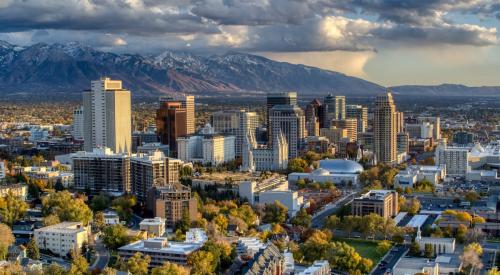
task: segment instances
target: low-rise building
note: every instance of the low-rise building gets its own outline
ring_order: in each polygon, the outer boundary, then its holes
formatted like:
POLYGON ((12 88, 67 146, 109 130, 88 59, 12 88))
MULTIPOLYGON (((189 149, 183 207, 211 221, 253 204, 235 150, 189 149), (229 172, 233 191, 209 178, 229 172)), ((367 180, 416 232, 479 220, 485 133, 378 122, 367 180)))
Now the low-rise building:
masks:
POLYGON ((240 197, 247 200, 250 204, 254 204, 259 202, 259 193, 266 191, 285 191, 289 189, 288 181, 283 177, 274 177, 266 179, 259 181, 245 181, 239 182, 238 187, 238 192, 240 197))
POLYGON ((423 180, 426 180, 430 182, 435 185, 442 181, 446 176, 446 165, 425 166, 427 165, 413 165, 402 171, 401 171, 395 176, 394 181, 395 186, 408 187, 413 187, 414 184, 423 180))
POLYGON ((315 170, 310 173, 292 173, 288 175, 288 180, 291 182, 296 182, 301 179, 316 182, 322 183, 329 182, 339 185, 358 185, 358 177, 361 172, 363 172, 363 167, 358 163, 354 161, 341 159, 333 159, 331 160, 327 159, 319 161, 319 168, 315 170))
POLYGON ((300 210, 304 203, 304 198, 299 195, 297 191, 286 190, 284 191, 268 191, 260 192, 258 204, 259 203, 264 205, 268 204, 272 204, 277 201, 281 203, 287 207, 289 217, 294 217, 296 213, 300 210))
POLYGON ((48 250, 60 256, 67 256, 71 251, 80 249, 85 242, 88 242, 88 229, 80 222, 63 222, 58 224, 49 226, 34 230, 34 236, 39 248, 44 250, 48 250))
POLYGON ((153 211, 154 216, 166 219, 166 223, 167 227, 173 229, 178 221, 182 219, 184 212, 188 214, 191 220, 196 219, 197 213, 197 202, 196 198, 191 196, 191 190, 190 188, 179 183, 177 183, 164 186, 154 187, 150 193, 151 198, 149 201, 153 203, 150 207, 153 211))
POLYGON ((142 230, 148 232, 148 236, 153 236, 160 237, 164 235, 166 231, 166 219, 164 219, 160 217, 154 217, 156 218, 146 219, 142 220, 139 225, 141 231, 142 230))
POLYGON ((262 249, 266 247, 266 245, 265 244, 261 242, 261 240, 255 237, 240 237, 237 242, 236 249, 238 255, 247 255, 251 257, 253 257, 255 253, 259 252, 262 249))
POLYGON ((432 246, 434 255, 445 254, 453 254, 455 251, 455 238, 447 238, 427 237, 423 237, 422 238, 420 229, 419 227, 415 240, 419 245, 421 251, 425 251, 425 247, 428 245, 432 246))
POLYGON ((113 225, 120 224, 120 220, 118 214, 114 211, 107 211, 103 213, 104 218, 105 222, 105 225, 113 225))
POLYGON ((254 255, 253 259, 249 262, 247 267, 243 270, 242 274, 247 275, 275 274, 283 274, 285 269, 285 259, 283 255, 275 245, 271 243, 267 247, 262 249, 254 255))
POLYGON ((397 215, 399 211, 398 200, 398 193, 393 190, 370 190, 369 192, 359 197, 354 199, 351 205, 353 215, 362 216, 368 215, 371 213, 375 213, 387 219, 393 217, 397 215))
POLYGON ((126 261, 136 253, 138 252, 151 257, 151 260, 148 267, 151 268, 162 266, 166 262, 171 262, 176 264, 185 265, 187 264, 187 258, 193 253, 201 248, 208 239, 204 231, 198 228, 193 228, 187 232, 196 231, 189 235, 194 237, 186 238, 186 241, 182 242, 174 242, 170 241, 165 237, 158 237, 137 241, 119 248, 118 253, 123 260, 126 261))
POLYGON ((301 275, 330 275, 331 273, 331 269, 328 261, 326 260, 315 260, 314 263, 303 271, 298 274, 301 275))
POLYGON ((0 197, 4 197, 8 195, 7 194, 11 193, 13 195, 17 197, 20 197, 24 199, 27 197, 27 185, 19 184, 11 184, 7 185, 0 185, 0 197))

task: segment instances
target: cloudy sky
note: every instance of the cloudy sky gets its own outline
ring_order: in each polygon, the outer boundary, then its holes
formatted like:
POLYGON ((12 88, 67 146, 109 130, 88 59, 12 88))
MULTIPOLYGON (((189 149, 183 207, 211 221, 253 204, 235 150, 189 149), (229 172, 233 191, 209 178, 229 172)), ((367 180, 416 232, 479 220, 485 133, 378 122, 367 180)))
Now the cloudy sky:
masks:
POLYGON ((260 54, 276 60, 305 64, 338 71, 370 80, 383 85, 458 83, 470 85, 500 85, 500 50, 497 29, 500 25, 500 0, 247 0, 0 0, 0 39, 16 44, 25 45, 41 42, 49 43, 78 41, 107 51, 120 52, 157 53, 167 49, 190 51, 202 54, 220 53, 231 50, 260 54))

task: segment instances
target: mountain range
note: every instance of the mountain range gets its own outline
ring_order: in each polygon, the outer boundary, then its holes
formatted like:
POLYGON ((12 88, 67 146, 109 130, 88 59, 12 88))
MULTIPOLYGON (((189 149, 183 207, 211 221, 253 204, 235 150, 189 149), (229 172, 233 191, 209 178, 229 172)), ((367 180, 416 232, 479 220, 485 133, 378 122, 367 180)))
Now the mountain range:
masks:
MULTIPOLYGON (((101 51, 78 43, 56 44, 48 44, 40 43, 25 47, 13 45, 0 40, 0 95, 5 98, 27 97, 60 98, 76 98, 81 91, 89 88, 91 80, 104 76, 123 80, 124 86, 132 91, 135 98, 159 96, 157 95, 182 92, 209 97, 232 96, 250 96, 264 92, 295 90, 302 96, 323 96, 328 93, 342 94, 349 96, 372 96, 385 90, 385 87, 365 80, 340 73, 308 66, 274 61, 257 55, 235 52, 231 52, 221 55, 202 56, 184 52, 166 51, 157 55, 120 54, 101 51)), ((441 96, 464 95, 470 96, 479 95, 483 96, 500 95, 500 87, 469 87, 461 85, 444 84, 437 86, 405 86, 391 87, 394 93, 402 95, 437 95, 441 96)))

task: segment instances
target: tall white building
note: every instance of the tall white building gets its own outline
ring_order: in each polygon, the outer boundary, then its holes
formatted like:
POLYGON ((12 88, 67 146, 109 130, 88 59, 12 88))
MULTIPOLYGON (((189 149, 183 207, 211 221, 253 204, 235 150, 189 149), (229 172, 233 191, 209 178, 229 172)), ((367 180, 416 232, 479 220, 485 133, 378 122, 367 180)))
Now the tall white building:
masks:
POLYGON ((288 144, 288 158, 290 159, 295 158, 299 156, 299 148, 303 139, 305 136, 305 118, 304 113, 299 107, 292 105, 275 105, 270 111, 270 123, 269 127, 272 128, 272 133, 279 133, 281 132, 286 139, 288 144))
POLYGON ((186 162, 201 162, 205 164, 218 165, 235 159, 235 136, 226 136, 214 134, 207 134, 205 135, 194 135, 177 138, 177 151, 179 159, 186 162))
POLYGON ((420 122, 422 123, 412 124, 406 124, 405 126, 406 130, 411 138, 415 138, 424 139, 432 138, 435 135, 434 130, 434 125, 428 122, 420 122))
POLYGON ((432 124, 433 128, 433 134, 432 136, 434 140, 438 140, 441 139, 441 135, 440 118, 439 116, 435 117, 418 117, 417 120, 420 123, 424 123, 426 122, 432 124))
POLYGON ((91 81, 91 90, 83 93, 84 126, 84 147, 86 151, 91 152, 93 148, 102 147, 108 147, 116 153, 131 153, 131 92, 122 88, 122 82, 119 80, 112 80, 109 78, 102 78, 99 80, 91 81))
POLYGON ((73 111, 73 115, 72 132, 74 138, 80 140, 84 139, 84 113, 83 108, 84 107, 80 106, 78 108, 73 111))
POLYGON ((242 149, 244 141, 248 133, 255 135, 256 131, 258 127, 258 117, 257 113, 253 112, 247 112, 243 110, 223 111, 215 112, 212 117, 212 125, 215 132, 227 135, 231 135, 236 137, 235 146, 235 155, 241 157, 242 155, 242 149))
POLYGON ((288 144, 284 135, 280 132, 274 136, 272 147, 257 148, 255 140, 253 136, 249 134, 246 139, 244 145, 241 170, 246 171, 281 171, 286 169, 288 164, 288 144))
POLYGON ((435 165, 446 165, 446 170, 448 176, 454 176, 465 177, 469 169, 469 155, 470 153, 468 148, 458 147, 450 147, 444 144, 439 144, 436 149, 435 154, 435 165))

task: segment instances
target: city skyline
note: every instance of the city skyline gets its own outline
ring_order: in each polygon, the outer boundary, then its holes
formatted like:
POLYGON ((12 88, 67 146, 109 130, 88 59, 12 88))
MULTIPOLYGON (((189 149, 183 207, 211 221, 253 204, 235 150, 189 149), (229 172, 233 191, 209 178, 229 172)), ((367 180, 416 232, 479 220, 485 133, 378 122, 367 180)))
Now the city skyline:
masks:
POLYGON ((233 50, 257 54, 276 60, 309 65, 342 72, 387 86, 406 84, 430 84, 453 83, 473 86, 500 85, 500 81, 495 73, 500 67, 500 49, 498 45, 499 5, 489 0, 468 1, 464 0, 414 1, 320 1, 316 0, 292 2, 272 1, 205 1, 157 2, 137 0, 133 1, 47 1, 34 3, 29 1, 3 1, 0 5, 0 39, 16 44, 28 45, 40 42, 48 43, 78 41, 107 51, 152 54, 169 49, 206 54, 217 53, 233 50))

